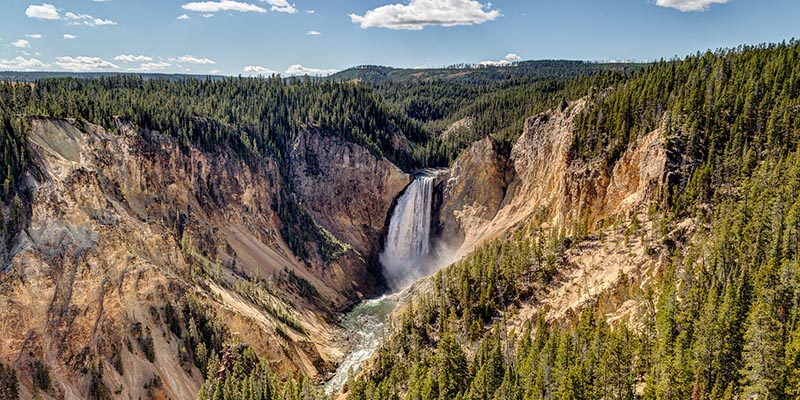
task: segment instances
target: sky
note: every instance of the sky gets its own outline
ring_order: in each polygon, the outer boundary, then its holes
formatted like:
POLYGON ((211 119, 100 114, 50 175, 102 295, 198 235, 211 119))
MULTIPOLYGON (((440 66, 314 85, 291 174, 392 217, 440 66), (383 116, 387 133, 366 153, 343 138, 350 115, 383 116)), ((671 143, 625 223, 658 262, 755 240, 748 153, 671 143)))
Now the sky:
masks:
POLYGON ((0 70, 147 72, 240 75, 324 75, 356 65, 371 64, 410 68, 436 67, 464 63, 508 63, 520 60, 563 59, 598 61, 645 61, 684 56, 703 50, 800 38, 800 0, 492 0, 238 0, 1 0, 0 5, 0 70))

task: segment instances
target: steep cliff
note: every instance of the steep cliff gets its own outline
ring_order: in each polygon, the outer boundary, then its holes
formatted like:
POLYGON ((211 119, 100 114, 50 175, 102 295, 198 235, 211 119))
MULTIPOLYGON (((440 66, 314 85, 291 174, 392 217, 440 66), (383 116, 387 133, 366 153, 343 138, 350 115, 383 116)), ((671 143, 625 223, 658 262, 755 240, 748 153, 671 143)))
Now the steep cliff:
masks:
POLYGON ((439 228, 439 237, 450 247, 459 246, 467 240, 467 235, 473 235, 475 231, 493 219, 497 214, 505 197, 512 171, 509 165, 508 157, 501 153, 496 142, 490 136, 473 144, 470 149, 458 158, 450 169, 442 176, 443 181, 441 205, 437 209, 436 222, 439 228))
POLYGON ((657 130, 632 143, 611 169, 597 161, 585 162, 570 159, 570 148, 573 138, 573 118, 583 108, 583 100, 527 119, 524 131, 507 156, 498 151, 497 146, 488 138, 476 143, 457 159, 447 178, 447 182, 443 189, 443 202, 438 220, 439 227, 445 240, 458 243, 462 255, 475 246, 504 232, 519 221, 535 217, 547 226, 564 227, 569 231, 577 223, 586 224, 589 232, 595 231, 607 217, 638 212, 659 194, 667 173, 667 151, 662 130, 657 130))
POLYGON ((387 218, 393 203, 400 193, 411 181, 411 176, 405 173, 386 159, 376 157, 364 148, 345 141, 337 137, 323 135, 313 131, 296 138, 292 148, 292 168, 295 187, 315 220, 341 240, 351 245, 361 255, 377 254, 382 249, 381 236, 387 224, 387 218))
POLYGON ((347 306, 378 280, 365 260, 373 256, 395 192, 400 192, 409 178, 396 167, 357 146, 309 134, 304 157, 292 160, 297 182, 287 182, 275 160, 246 162, 225 152, 210 154, 154 131, 141 130, 119 119, 116 134, 86 122, 34 118, 27 140, 33 163, 24 179, 30 197, 20 211, 23 229, 15 239, 0 280, 0 292, 4 305, 0 310, 0 358, 18 370, 23 397, 40 396, 83 398, 99 391, 123 398, 193 398, 202 382, 207 357, 224 338, 235 337, 250 344, 279 371, 295 371, 319 379, 332 372, 348 346, 334 320, 334 310, 347 306), (279 196, 296 183, 313 218, 342 251, 326 261, 315 256, 299 259, 289 247, 279 211, 288 200, 279 196), (310 161, 312 151, 328 173, 324 178, 309 172, 320 165, 310 161), (359 204, 354 190, 374 194, 359 204), (353 186, 353 176, 363 177, 362 186, 353 186))
POLYGON ((442 205, 437 222, 442 241, 455 248, 456 259, 465 256, 484 243, 503 237, 524 227, 532 227, 551 236, 572 236, 587 242, 568 252, 560 263, 559 278, 528 305, 523 306, 518 320, 522 321, 544 309, 553 318, 563 316, 620 285, 619 276, 629 276, 632 282, 639 282, 654 272, 661 263, 660 252, 651 247, 653 224, 647 212, 653 201, 660 199, 669 170, 669 166, 663 130, 658 129, 631 143, 628 148, 610 168, 600 161, 586 162, 572 159, 570 149, 573 139, 573 119, 583 108, 584 102, 580 100, 528 119, 523 133, 512 147, 509 155, 502 154, 490 138, 477 142, 457 159, 442 188, 442 205), (628 224, 633 220, 642 228, 643 236, 631 235, 628 224), (594 234, 604 235, 604 240, 599 240, 594 234))

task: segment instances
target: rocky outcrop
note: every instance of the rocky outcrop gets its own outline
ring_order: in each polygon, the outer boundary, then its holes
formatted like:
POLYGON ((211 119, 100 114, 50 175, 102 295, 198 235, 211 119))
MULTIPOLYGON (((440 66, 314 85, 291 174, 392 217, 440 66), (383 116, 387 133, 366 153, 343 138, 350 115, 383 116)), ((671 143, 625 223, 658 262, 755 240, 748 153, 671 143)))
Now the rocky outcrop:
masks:
MULTIPOLYGON (((572 135, 572 122, 573 110, 582 105, 579 103, 570 108, 549 111, 527 120, 522 134, 513 147, 507 161, 497 152, 485 152, 483 157, 475 157, 473 151, 481 148, 476 146, 468 153, 462 154, 455 164, 465 164, 471 167, 451 171, 450 181, 469 181, 471 176, 480 174, 484 171, 499 171, 493 174, 504 177, 503 194, 498 204, 496 197, 493 201, 495 211, 488 218, 474 219, 470 225, 458 224, 463 231, 463 240, 459 244, 457 254, 466 254, 477 245, 497 236, 518 222, 535 214, 550 219, 559 217, 564 195, 565 172, 569 165, 568 150, 572 135), (498 170, 499 165, 505 169, 498 170)), ((475 203, 471 198, 461 204, 455 203, 448 208, 453 211, 443 212, 440 218, 444 225, 443 232, 447 231, 448 220, 456 221, 475 203)), ((443 198, 457 198, 457 186, 448 185, 444 190, 443 198)), ((473 182, 473 186, 481 183, 473 182)))
POLYGON ((382 248, 381 237, 386 226, 393 203, 403 189, 410 183, 412 178, 386 159, 377 157, 364 148, 333 136, 325 136, 312 131, 298 136, 292 147, 291 163, 295 189, 316 221, 332 233, 340 240, 351 245, 356 251, 365 256, 378 254, 382 248))
POLYGON ((658 198, 665 184, 667 173, 667 153, 664 140, 664 133, 662 129, 657 129, 634 142, 614 166, 609 181, 607 188, 604 207, 605 213, 611 215, 625 212, 634 208, 638 205, 645 204, 658 198))
POLYGON ((453 123, 444 130, 441 134, 442 139, 445 139, 453 135, 458 134, 468 134, 470 129, 472 129, 475 120, 471 117, 465 117, 453 123))
MULTIPOLYGON (((282 222, 274 208, 288 185, 274 160, 247 162, 225 151, 211 154, 156 132, 138 129, 124 121, 117 121, 117 134, 86 122, 33 118, 28 147, 34 162, 24 180, 31 194, 24 204, 25 228, 10 242, 14 244, 0 278, 0 320, 0 360, 18 370, 23 394, 33 395, 32 374, 44 368, 54 385, 45 392, 37 390, 37 396, 87 398, 90 381, 99 377, 107 389, 119 398, 147 398, 153 392, 164 398, 194 398, 204 373, 187 361, 182 337, 188 329, 171 326, 163 309, 169 304, 180 310, 185 298, 199 299, 230 332, 271 360, 276 373, 297 371, 319 379, 332 371, 344 352, 337 341, 342 332, 332 322, 333 310, 348 305, 371 277, 362 256, 349 250, 330 262, 295 257, 282 234, 282 222), (144 337, 155 357, 148 357, 137 343, 144 337), (156 387, 146 385, 156 379, 161 383, 156 387)), ((368 255, 374 248, 394 196, 410 179, 387 161, 370 156, 362 148, 319 136, 302 145, 314 151, 327 173, 317 180, 313 173, 299 178, 307 207, 348 246, 368 255), (367 182, 356 182, 357 173, 366 176, 367 182), (315 192, 313 185, 329 185, 315 192), (327 189, 337 194, 324 198, 327 189), (360 199, 359 190, 370 194, 360 199), (329 216, 341 212, 344 218, 329 216)), ((179 316, 180 324, 190 324, 188 319, 179 316)), ((307 169, 314 163, 298 163, 307 169)))
POLYGON ((581 223, 587 226, 590 232, 599 227, 604 220, 612 216, 627 218, 641 211, 641 207, 649 204, 658 198, 665 183, 667 164, 667 154, 661 129, 657 129, 633 142, 620 158, 614 164, 610 171, 597 161, 593 162, 573 161, 564 175, 565 189, 560 215, 567 224, 581 223))
POLYGON ((488 223, 495 217, 503 201, 511 175, 507 157, 499 151, 498 144, 492 138, 488 137, 473 144, 468 151, 458 158, 449 171, 443 175, 444 182, 441 204, 437 209, 436 221, 438 228, 438 236, 449 247, 457 246, 464 242, 467 234, 488 223))
MULTIPOLYGON (((515 143, 508 158, 498 151, 490 138, 476 143, 456 160, 442 188, 442 204, 438 218, 441 240, 455 249, 451 261, 467 254, 482 243, 512 234, 530 234, 530 229, 552 235, 580 235, 580 241, 573 241, 557 264, 557 275, 529 301, 522 303, 509 322, 510 330, 520 332, 524 324, 540 314, 551 320, 562 320, 591 304, 604 304, 609 319, 618 319, 638 311, 635 306, 618 302, 614 296, 615 291, 635 291, 668 261, 668 251, 658 246, 661 240, 654 221, 648 219, 647 208, 662 198, 669 177, 682 163, 669 160, 663 129, 658 129, 633 141, 625 152, 609 167, 600 160, 576 160, 571 157, 570 148, 574 136, 573 119, 583 109, 583 101, 578 101, 527 119, 522 135, 515 143)), ((414 286, 416 291, 433 290, 429 279, 414 286)))
POLYGON ((642 205, 647 204, 659 195, 666 175, 667 155, 661 130, 656 130, 634 142, 610 170, 599 161, 571 160, 569 151, 573 138, 573 118, 584 108, 581 100, 527 119, 523 133, 515 143, 507 160, 497 152, 489 139, 477 143, 456 161, 443 190, 443 206, 438 220, 445 240, 457 239, 460 246, 459 254, 465 254, 478 244, 496 237, 520 221, 533 218, 546 227, 563 227, 568 231, 578 223, 593 231, 603 219, 615 215, 639 212, 642 205))

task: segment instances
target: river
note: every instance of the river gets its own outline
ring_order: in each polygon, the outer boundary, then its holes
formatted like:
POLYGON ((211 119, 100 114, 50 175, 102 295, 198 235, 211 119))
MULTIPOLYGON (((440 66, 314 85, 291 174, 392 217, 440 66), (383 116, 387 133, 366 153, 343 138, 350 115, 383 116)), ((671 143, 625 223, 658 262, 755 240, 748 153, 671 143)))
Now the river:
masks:
POLYGON ((334 377, 325 384, 325 393, 329 395, 339 392, 352 375, 358 372, 364 362, 370 358, 381 343, 388 330, 389 314, 397 307, 401 292, 417 280, 432 273, 437 264, 432 260, 431 241, 431 230, 432 200, 434 181, 438 171, 433 170, 417 173, 413 181, 398 200, 391 217, 383 252, 379 255, 383 269, 383 273, 390 287, 395 293, 361 303, 348 313, 342 322, 342 327, 355 336, 357 343, 336 371, 334 377))
POLYGON ((388 329, 389 314, 395 309, 398 303, 394 295, 386 295, 376 299, 367 300, 361 303, 348 313, 341 323, 342 327, 355 336, 357 343, 337 369, 333 378, 326 383, 324 388, 326 396, 337 393, 352 376, 359 371, 363 363, 370 358, 381 343, 388 329))

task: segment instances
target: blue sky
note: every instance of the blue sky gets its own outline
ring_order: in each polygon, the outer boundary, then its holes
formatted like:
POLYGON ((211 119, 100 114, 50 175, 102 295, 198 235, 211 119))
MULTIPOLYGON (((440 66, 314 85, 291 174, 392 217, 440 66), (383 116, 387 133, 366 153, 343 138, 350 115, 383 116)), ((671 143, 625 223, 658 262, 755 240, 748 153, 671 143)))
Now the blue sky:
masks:
POLYGON ((785 40, 800 36, 800 0, 556 0, 350 0, 42 0, 3 0, 0 4, 0 70, 113 71, 181 72, 199 74, 218 73, 232 75, 278 72, 282 74, 323 73, 362 64, 376 64, 403 67, 420 67, 502 60, 511 53, 511 59, 647 60, 682 56, 702 50, 785 40))

